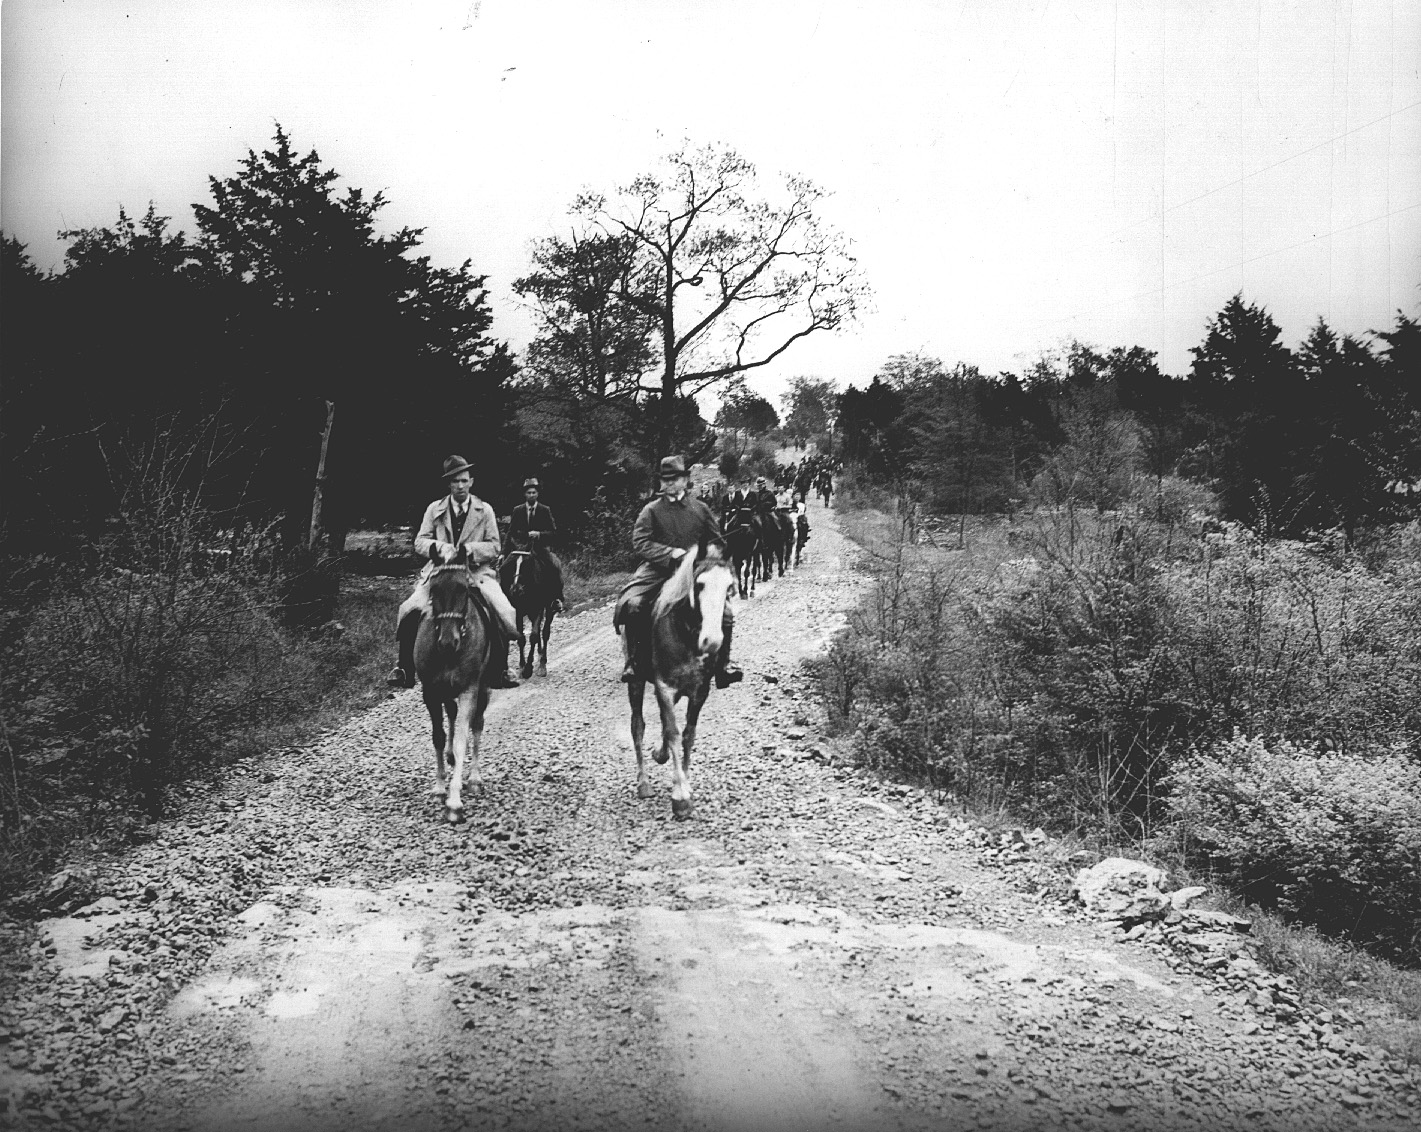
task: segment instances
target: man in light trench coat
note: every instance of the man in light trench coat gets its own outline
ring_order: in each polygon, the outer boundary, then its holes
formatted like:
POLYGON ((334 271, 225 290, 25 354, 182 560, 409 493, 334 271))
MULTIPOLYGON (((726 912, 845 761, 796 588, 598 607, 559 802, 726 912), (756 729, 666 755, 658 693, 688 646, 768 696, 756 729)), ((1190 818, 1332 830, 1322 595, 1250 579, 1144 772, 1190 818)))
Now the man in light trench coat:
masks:
MULTIPOLYGON (((495 515, 491 506, 473 495, 471 465, 460 456, 452 455, 445 460, 443 473, 450 493, 428 505, 413 545, 418 556, 429 558, 431 548, 438 548, 440 558, 448 562, 464 547, 473 584, 487 602, 502 633, 503 671, 489 686, 496 688, 518 687, 518 682, 508 670, 509 642, 516 633, 516 614, 500 586, 495 569, 502 548, 495 515)), ((392 686, 407 688, 415 686, 414 646, 421 620, 431 609, 428 583, 436 564, 432 559, 424 565, 412 594, 400 607, 397 626, 399 660, 386 681, 392 686)))

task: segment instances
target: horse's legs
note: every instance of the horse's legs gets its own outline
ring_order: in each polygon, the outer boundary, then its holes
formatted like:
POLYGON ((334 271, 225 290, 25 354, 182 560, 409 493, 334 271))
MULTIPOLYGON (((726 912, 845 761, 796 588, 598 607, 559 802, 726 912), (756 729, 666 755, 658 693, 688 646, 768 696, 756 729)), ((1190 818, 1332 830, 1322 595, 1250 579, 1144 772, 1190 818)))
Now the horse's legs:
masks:
POLYGON ((690 774, 692 750, 695 742, 698 717, 708 695, 711 681, 707 678, 703 680, 695 693, 689 697, 685 724, 682 739, 682 752, 675 761, 677 767, 672 770, 675 779, 675 769, 679 769, 681 780, 684 784, 683 807, 677 808, 676 795, 673 788, 673 817, 681 821, 691 815, 693 810, 690 774))
POLYGON ((463 821, 463 804, 461 795, 466 763, 466 753, 469 746, 470 726, 477 690, 472 687, 460 693, 454 701, 454 721, 452 741, 453 763, 445 804, 445 817, 451 823, 463 821))
POLYGON ((431 722, 435 764, 435 780, 429 792, 444 795, 447 783, 445 769, 446 747, 446 733, 444 723, 442 703, 425 695, 425 702, 431 722))
POLYGON ((628 683, 628 700, 631 711, 630 727, 637 765, 637 794, 639 798, 647 798, 652 796, 653 792, 647 779, 644 752, 644 741, 645 723, 643 709, 645 682, 641 680, 634 680, 628 683))
POLYGON ((662 744, 656 755, 657 762, 662 763, 670 760, 672 769, 672 801, 673 817, 680 821, 691 814, 690 788, 681 756, 678 750, 681 738, 675 711, 675 690, 658 679, 653 684, 660 711, 662 726, 662 744))
POLYGON ((551 633, 552 625, 555 614, 550 608, 543 612, 540 639, 541 644, 537 674, 541 677, 547 677, 547 651, 551 633))
MULTIPOLYGON (((519 609, 517 613, 517 627, 520 656, 519 666, 522 678, 526 680, 532 675, 532 667, 531 652, 525 658, 525 650, 526 638, 524 630, 524 621, 525 615, 523 610, 519 609)), ((534 633, 537 634, 535 619, 532 623, 534 633)))
POLYGON ((490 689, 481 681, 478 686, 470 721, 470 730, 466 758, 466 782, 472 795, 481 796, 484 791, 484 780, 481 772, 480 753, 486 710, 490 696, 490 689))

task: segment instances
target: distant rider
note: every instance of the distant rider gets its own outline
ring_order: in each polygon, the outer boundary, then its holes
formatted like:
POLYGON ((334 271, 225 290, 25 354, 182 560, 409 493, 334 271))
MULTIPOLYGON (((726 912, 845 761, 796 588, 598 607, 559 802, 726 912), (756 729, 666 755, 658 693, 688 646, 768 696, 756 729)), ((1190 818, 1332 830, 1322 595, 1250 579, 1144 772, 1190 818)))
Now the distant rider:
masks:
POLYGON ((553 515, 549 507, 539 501, 540 487, 538 479, 531 477, 523 481, 525 503, 511 513, 509 528, 509 542, 514 550, 529 551, 536 554, 550 572, 555 596, 551 606, 552 613, 561 612, 565 607, 562 563, 550 548, 557 532, 553 515))

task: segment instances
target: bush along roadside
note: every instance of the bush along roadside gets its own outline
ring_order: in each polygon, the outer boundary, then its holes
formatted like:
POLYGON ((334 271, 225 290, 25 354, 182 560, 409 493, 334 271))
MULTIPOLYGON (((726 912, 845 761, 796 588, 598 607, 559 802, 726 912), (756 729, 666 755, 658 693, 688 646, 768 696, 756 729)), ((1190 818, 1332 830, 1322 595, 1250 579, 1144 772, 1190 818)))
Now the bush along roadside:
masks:
POLYGON ((1246 897, 1295 921, 1311 923, 1408 964, 1421 963, 1421 892, 1416 749, 1421 741, 1421 560, 1402 531, 1368 561, 1330 546, 1273 541, 1203 518, 1162 522, 1147 507, 1103 513, 1058 508, 1007 520, 975 520, 961 551, 914 545, 871 510, 843 514, 848 533, 862 542, 875 583, 820 667, 831 718, 866 767, 924 781, 984 811, 1008 810, 1029 823, 1077 834, 1101 846, 1144 844, 1173 863, 1231 883, 1246 897))

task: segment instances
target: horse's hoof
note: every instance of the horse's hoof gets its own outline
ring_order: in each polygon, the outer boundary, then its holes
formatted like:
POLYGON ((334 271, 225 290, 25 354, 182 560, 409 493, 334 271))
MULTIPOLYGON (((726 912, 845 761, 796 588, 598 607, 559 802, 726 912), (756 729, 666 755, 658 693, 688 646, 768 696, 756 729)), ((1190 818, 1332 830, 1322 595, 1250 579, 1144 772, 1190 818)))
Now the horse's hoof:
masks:
POLYGON ((654 792, 648 783, 639 783, 637 789, 637 796, 641 799, 647 799, 654 796, 654 792))
POLYGON ((537 675, 540 677, 546 677, 548 673, 546 664, 540 664, 537 668, 537 675))
POLYGON ((653 752, 653 759, 658 764, 664 764, 668 761, 669 753, 666 749, 662 748, 653 752))
POLYGON ((445 815, 445 820, 450 824, 458 824, 464 822, 464 812, 462 806, 456 809, 451 807, 446 806, 445 815))
POLYGON ((673 820, 682 821, 689 819, 692 815, 693 811, 693 806, 690 800, 684 800, 672 799, 673 820))

